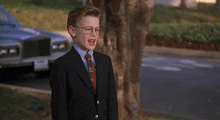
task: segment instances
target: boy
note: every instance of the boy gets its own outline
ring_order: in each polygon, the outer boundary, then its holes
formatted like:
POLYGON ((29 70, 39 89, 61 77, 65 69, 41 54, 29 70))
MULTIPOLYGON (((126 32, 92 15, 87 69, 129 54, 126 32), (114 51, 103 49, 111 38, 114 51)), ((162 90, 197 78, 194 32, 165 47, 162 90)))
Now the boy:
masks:
POLYGON ((69 12, 67 24, 67 29, 74 41, 74 44, 71 50, 61 57, 55 60, 53 67, 51 71, 50 86, 52 91, 51 100, 51 111, 53 120, 96 120, 94 119, 103 120, 118 120, 118 106, 116 94, 116 88, 112 65, 110 57, 100 53, 93 51, 99 38, 99 21, 101 13, 99 9, 91 6, 81 6, 80 8, 74 9, 69 12))

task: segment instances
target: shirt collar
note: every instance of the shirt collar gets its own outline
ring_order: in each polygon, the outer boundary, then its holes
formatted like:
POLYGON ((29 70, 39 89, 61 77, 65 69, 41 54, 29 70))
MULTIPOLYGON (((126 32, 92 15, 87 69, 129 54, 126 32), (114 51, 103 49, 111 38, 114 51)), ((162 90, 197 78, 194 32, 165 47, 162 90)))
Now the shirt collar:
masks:
MULTIPOLYGON (((74 44, 74 46, 75 50, 79 53, 82 59, 84 59, 87 52, 87 51, 81 49, 81 48, 74 44)), ((91 50, 89 51, 88 52, 92 57, 93 55, 93 50, 91 50)))

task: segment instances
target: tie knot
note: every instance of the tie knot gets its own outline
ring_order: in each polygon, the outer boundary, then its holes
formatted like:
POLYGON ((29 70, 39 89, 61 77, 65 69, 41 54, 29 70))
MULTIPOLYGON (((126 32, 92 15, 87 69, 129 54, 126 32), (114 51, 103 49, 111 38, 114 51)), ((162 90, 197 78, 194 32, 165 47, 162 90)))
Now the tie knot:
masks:
POLYGON ((91 57, 91 55, 87 53, 85 56, 85 57, 88 61, 91 57))

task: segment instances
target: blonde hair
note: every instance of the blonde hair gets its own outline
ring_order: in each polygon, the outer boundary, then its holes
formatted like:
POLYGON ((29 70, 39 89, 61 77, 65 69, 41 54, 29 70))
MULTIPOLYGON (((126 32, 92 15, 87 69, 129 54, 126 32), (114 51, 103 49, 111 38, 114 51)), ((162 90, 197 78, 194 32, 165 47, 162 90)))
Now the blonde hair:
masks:
POLYGON ((81 20, 83 17, 90 16, 98 17, 100 20, 101 13, 100 9, 97 8, 93 6, 84 5, 86 6, 81 6, 73 9, 69 12, 67 22, 67 29, 72 25, 73 27, 76 26, 77 22, 81 20))

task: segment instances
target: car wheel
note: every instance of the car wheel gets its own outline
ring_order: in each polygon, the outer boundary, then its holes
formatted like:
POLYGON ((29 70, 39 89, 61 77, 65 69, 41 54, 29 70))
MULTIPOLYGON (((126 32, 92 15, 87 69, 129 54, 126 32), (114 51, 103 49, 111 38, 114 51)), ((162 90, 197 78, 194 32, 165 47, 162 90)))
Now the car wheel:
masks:
POLYGON ((35 72, 35 75, 39 78, 48 78, 50 75, 50 71, 42 71, 40 72, 35 72))
POLYGON ((16 79, 16 78, 18 74, 16 71, 11 70, 8 70, 4 71, 0 71, 0 74, 1 78, 0 76, 1 82, 7 82, 5 83, 10 82, 11 82, 16 79))

